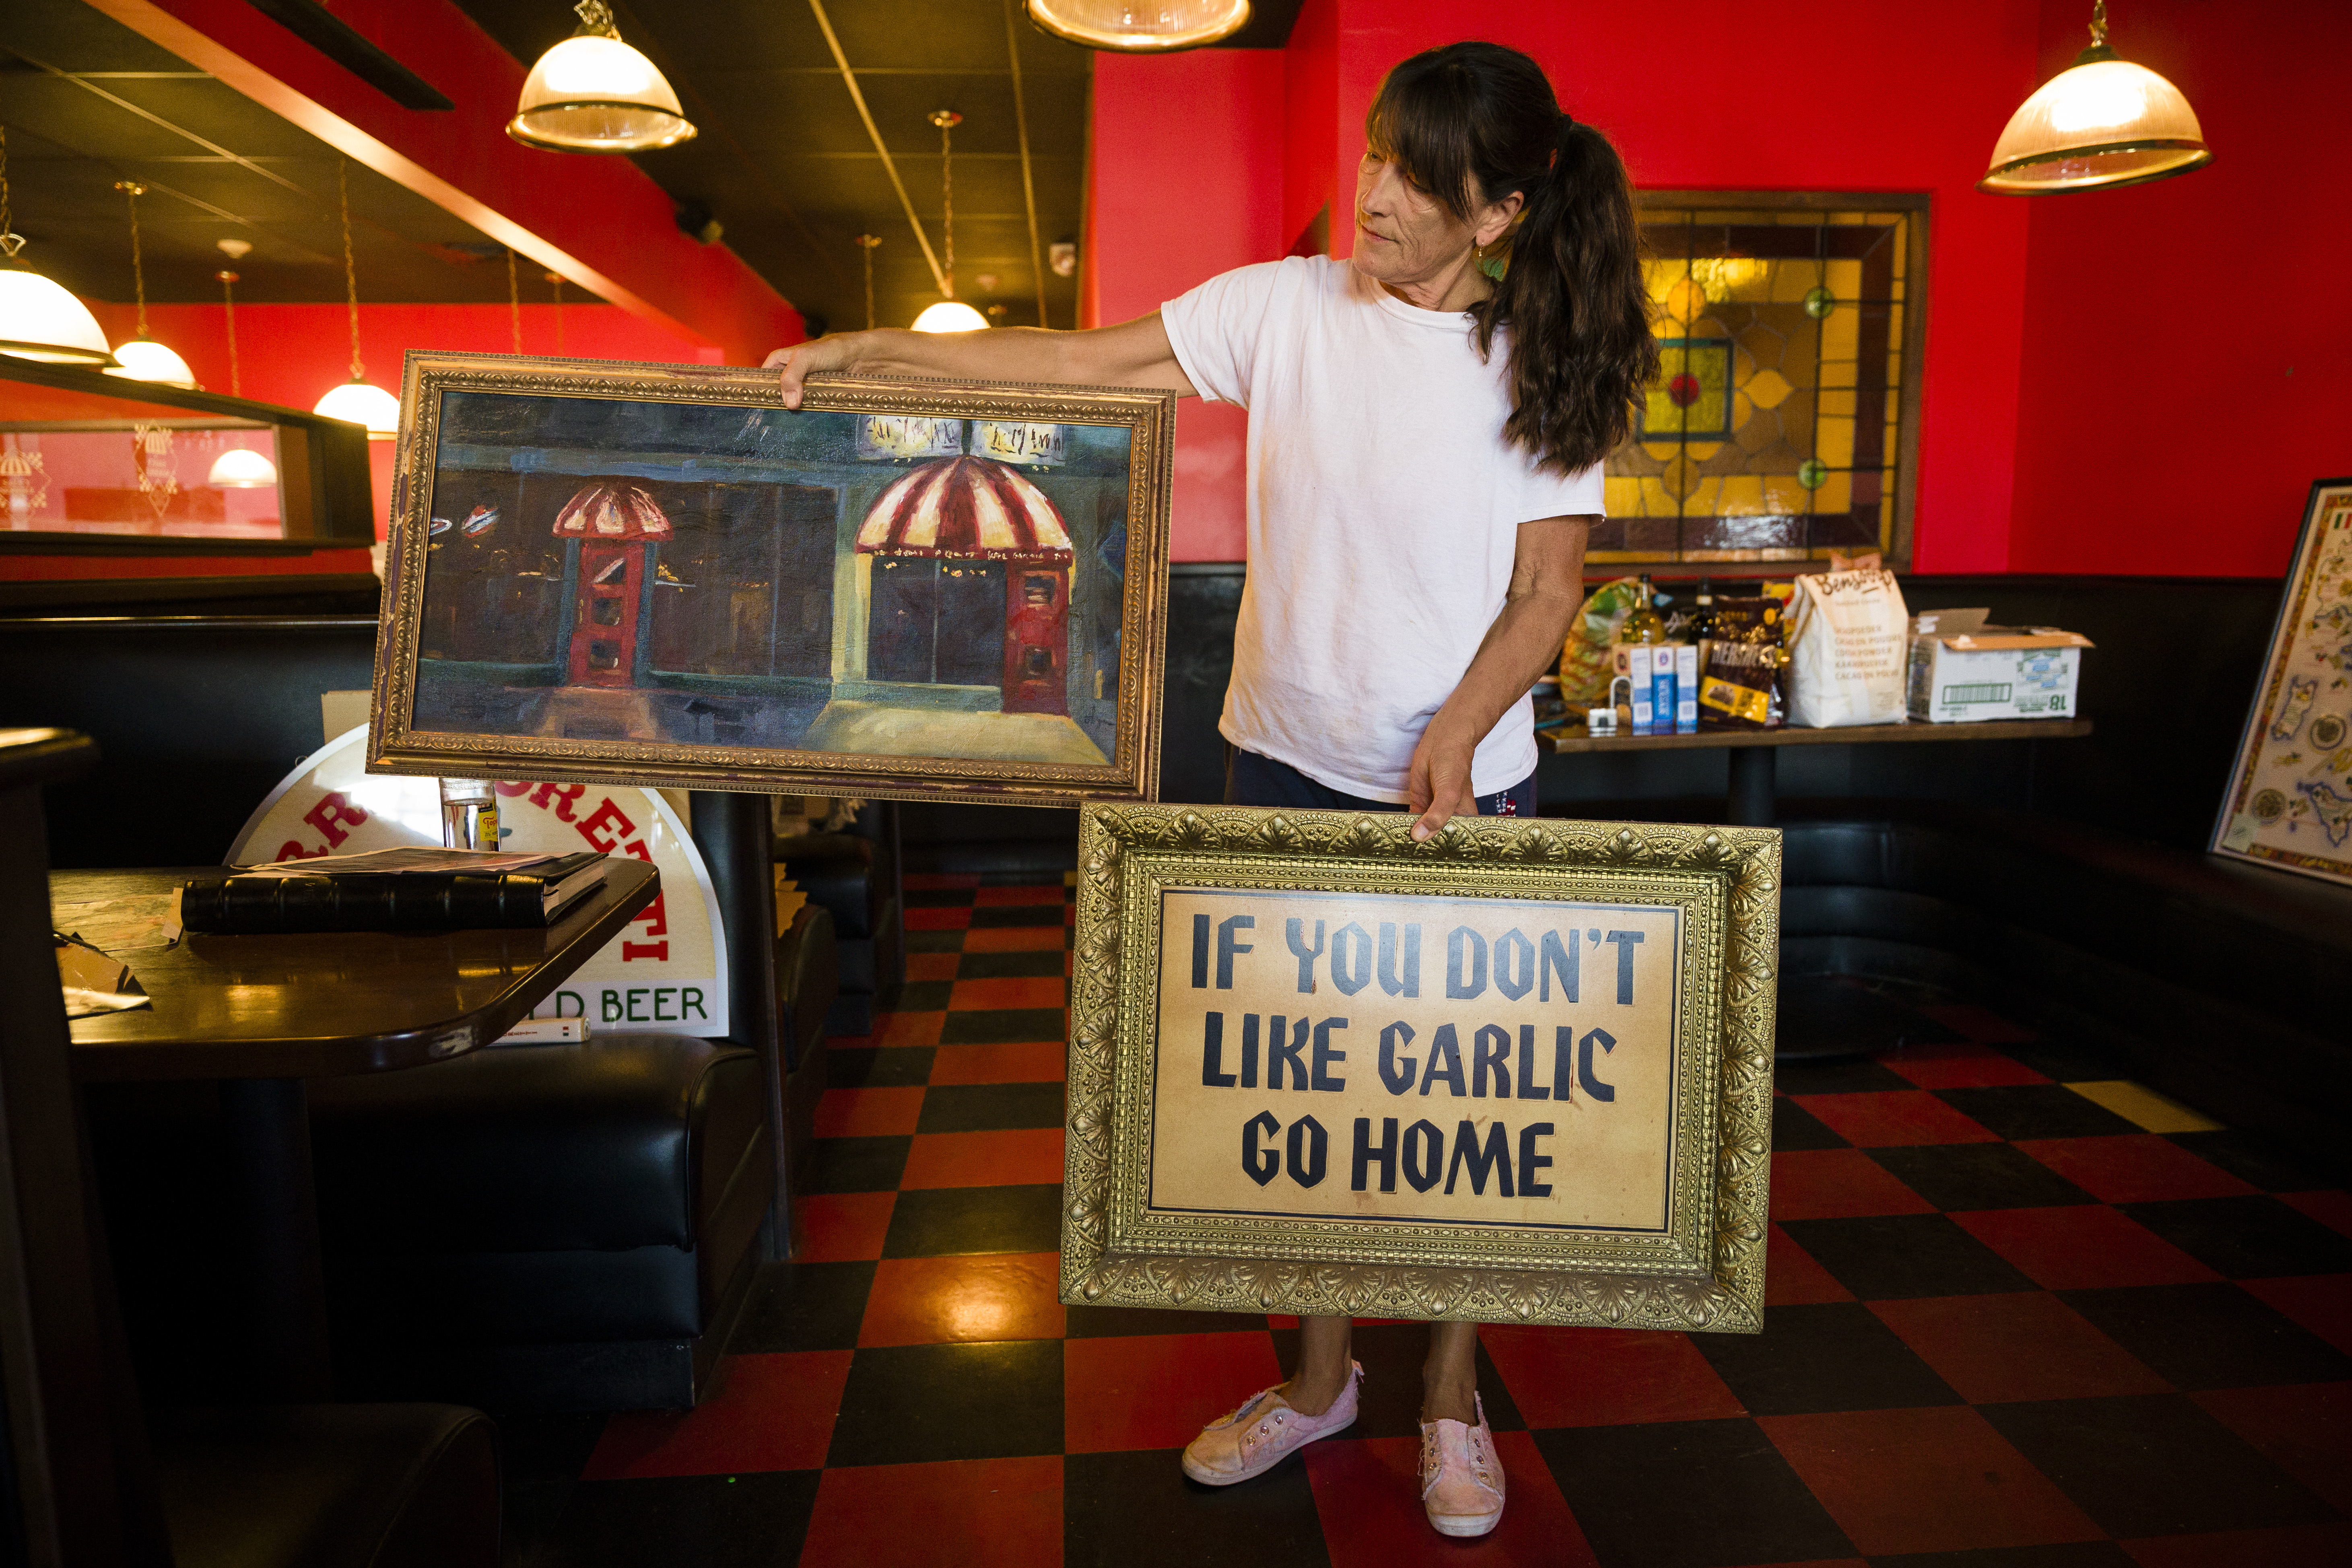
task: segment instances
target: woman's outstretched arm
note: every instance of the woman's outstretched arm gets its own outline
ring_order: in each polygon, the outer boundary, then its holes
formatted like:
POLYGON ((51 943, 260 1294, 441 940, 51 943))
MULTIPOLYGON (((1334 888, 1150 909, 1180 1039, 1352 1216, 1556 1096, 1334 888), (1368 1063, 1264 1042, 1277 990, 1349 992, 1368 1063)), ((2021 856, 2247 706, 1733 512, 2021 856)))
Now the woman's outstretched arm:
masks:
POLYGON ((798 408, 807 376, 826 373, 947 379, 1150 387, 1173 390, 1185 396, 1198 395, 1176 358, 1158 311, 1148 315, 1113 327, 1069 331, 1026 328, 1005 328, 954 333, 925 333, 904 330, 881 330, 833 334, 770 353, 765 367, 781 369, 783 403, 798 408))

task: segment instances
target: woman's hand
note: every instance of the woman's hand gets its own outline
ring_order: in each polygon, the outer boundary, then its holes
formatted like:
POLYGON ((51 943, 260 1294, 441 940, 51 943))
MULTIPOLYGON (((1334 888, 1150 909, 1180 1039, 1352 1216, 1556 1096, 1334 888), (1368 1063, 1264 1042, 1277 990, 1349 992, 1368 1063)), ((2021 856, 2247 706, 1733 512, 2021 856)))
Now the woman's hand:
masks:
POLYGON ((1472 763, 1477 737, 1454 734, 1451 727, 1442 727, 1440 721, 1433 721, 1423 732, 1411 761, 1407 784, 1410 808, 1419 815, 1411 833, 1415 841, 1424 840, 1444 827, 1454 816, 1478 816, 1479 812, 1472 780, 1472 763))
POLYGON ((785 407, 795 409, 801 407, 806 377, 814 373, 845 371, 855 367, 865 333, 850 332, 829 335, 771 352, 762 367, 782 370, 782 395, 785 407))

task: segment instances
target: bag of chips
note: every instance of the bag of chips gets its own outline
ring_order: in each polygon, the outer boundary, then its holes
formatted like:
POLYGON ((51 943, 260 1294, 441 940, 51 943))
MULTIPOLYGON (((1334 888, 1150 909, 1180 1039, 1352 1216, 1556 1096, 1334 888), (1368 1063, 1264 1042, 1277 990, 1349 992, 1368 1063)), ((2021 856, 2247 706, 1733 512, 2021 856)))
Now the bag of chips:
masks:
POLYGON ((1559 666, 1560 699, 1575 710, 1607 703, 1612 668, 1612 645, 1625 616, 1637 605, 1640 591, 1639 579, 1628 577, 1604 584, 1588 597, 1572 622, 1559 666))
POLYGON ((1714 604, 1713 636, 1702 645, 1698 721, 1701 730, 1759 730, 1782 727, 1786 718, 1782 672, 1789 658, 1780 644, 1781 607, 1776 597, 1717 597, 1714 604))

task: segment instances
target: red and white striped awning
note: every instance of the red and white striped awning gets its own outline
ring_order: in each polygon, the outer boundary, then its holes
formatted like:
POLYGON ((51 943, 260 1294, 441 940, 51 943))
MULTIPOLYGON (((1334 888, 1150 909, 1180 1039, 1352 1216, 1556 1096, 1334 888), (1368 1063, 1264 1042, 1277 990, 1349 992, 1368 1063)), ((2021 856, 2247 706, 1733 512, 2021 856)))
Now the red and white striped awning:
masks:
POLYGON ((1053 503, 1034 483, 1009 467, 988 459, 966 456, 932 463, 913 470, 883 491, 861 524, 856 548, 860 553, 924 557, 970 558, 1068 563, 1075 554, 1066 526, 1053 503))
POLYGON ((557 537, 572 537, 613 542, 670 539, 672 527, 665 513, 643 487, 618 479, 595 481, 577 492, 560 512, 552 531, 557 537))

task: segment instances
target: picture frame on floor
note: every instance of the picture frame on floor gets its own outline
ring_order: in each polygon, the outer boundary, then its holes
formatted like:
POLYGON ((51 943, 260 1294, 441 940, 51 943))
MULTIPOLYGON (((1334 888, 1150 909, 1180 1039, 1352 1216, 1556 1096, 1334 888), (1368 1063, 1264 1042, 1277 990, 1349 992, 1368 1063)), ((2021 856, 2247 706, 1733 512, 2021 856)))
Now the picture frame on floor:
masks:
POLYGON ((800 410, 783 409, 773 372, 418 352, 407 355, 368 760, 371 772, 1063 805, 1088 799, 1150 801, 1157 790, 1174 394, 1152 390, 817 378, 800 410))
POLYGON ((2216 855, 2341 883, 2352 883, 2352 477, 2314 482, 2265 660, 2209 848, 2216 855))
POLYGON ((1065 1303, 1745 1332, 1763 1327, 1781 841, 1776 829, 1460 817, 1418 844, 1408 815, 1092 805, 1082 813, 1069 1019, 1068 1114, 1060 1285, 1065 1303))

